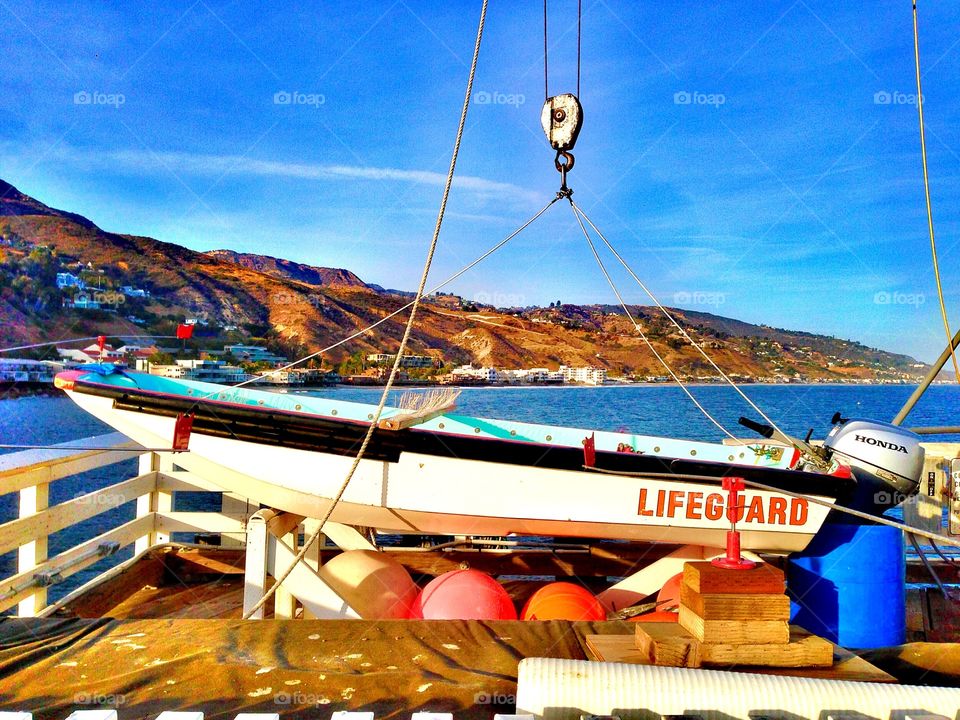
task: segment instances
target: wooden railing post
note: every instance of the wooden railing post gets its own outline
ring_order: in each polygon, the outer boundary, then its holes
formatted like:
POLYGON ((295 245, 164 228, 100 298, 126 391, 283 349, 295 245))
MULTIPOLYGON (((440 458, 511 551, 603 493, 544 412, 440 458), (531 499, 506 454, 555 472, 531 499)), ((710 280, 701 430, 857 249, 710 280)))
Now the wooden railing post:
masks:
MULTIPOLYGON (((248 519, 246 531, 245 576, 243 599, 243 614, 246 615, 260 599, 265 591, 268 571, 269 552, 268 543, 270 535, 267 522, 274 515, 273 511, 263 510, 254 514, 248 519)), ((264 608, 261 607, 251 615, 251 619, 264 619, 264 608)))
MULTIPOLYGON (((139 518, 152 515, 155 511, 155 500, 156 488, 154 491, 138 497, 136 503, 136 517, 139 518)), ((159 455, 155 453, 145 453, 139 457, 139 474, 144 474, 159 471, 159 455)), ((138 538, 135 542, 135 553, 138 554, 148 549, 153 543, 155 522, 150 533, 138 538)))
MULTIPOLYGON (((48 506, 49 498, 49 483, 42 483, 32 487, 22 488, 19 493, 19 517, 24 518, 45 510, 48 506)), ((44 535, 22 545, 18 549, 18 574, 29 571, 48 559, 48 537, 44 535)), ((47 605, 47 592, 45 588, 39 588, 18 604, 18 617, 34 617, 47 605)))

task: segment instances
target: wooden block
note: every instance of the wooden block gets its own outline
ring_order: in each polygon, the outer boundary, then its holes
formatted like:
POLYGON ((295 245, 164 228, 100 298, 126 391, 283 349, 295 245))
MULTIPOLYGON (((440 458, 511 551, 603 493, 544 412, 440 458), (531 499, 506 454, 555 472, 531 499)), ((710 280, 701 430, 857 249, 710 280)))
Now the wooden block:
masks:
POLYGON ((690 586, 693 590, 702 594, 771 594, 782 595, 785 591, 785 581, 783 571, 766 563, 762 563, 749 570, 733 570, 718 567, 707 561, 685 563, 683 573, 684 583, 690 586))
POLYGON ((680 595, 680 603, 706 620, 777 620, 790 621, 790 601, 787 595, 761 594, 703 594, 696 591, 688 585, 682 584, 680 595))
MULTIPOLYGON (((841 680, 864 682, 897 683, 897 679, 867 661, 839 647, 834 647, 834 662, 832 666, 816 667, 769 667, 742 665, 716 666, 735 672, 841 680)), ((636 648, 634 636, 626 635, 586 635, 585 641, 590 659, 603 662, 615 662, 639 664, 651 664, 644 653, 636 648)), ((671 626, 676 627, 675 624, 651 623, 646 625, 671 626)))
POLYGON ((691 635, 676 623, 645 623, 637 622, 635 632, 635 646, 648 663, 661 666, 697 668, 701 666, 700 643, 691 635))
POLYGON ((825 667, 833 664, 834 646, 828 641, 796 628, 790 635, 789 642, 784 644, 731 644, 721 643, 711 644, 699 642, 682 627, 673 623, 637 623, 635 634, 636 653, 647 662, 658 665, 676 667, 713 667, 735 665, 778 667, 825 667))
POLYGON ((690 609, 681 605, 679 612, 679 624, 698 640, 704 643, 720 643, 730 645, 739 645, 784 644, 790 641, 789 623, 783 620, 705 620, 690 609))

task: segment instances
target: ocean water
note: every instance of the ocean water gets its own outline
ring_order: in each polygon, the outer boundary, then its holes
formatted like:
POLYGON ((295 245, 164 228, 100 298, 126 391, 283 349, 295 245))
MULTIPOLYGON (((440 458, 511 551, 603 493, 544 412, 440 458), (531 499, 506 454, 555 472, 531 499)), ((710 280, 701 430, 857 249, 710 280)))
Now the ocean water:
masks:
MULTIPOLYGON (((678 387, 657 385, 634 385, 626 386, 517 388, 465 388, 458 399, 458 413, 604 430, 622 430, 719 442, 724 435, 697 410, 678 387)), ((831 416, 838 410, 845 416, 890 420, 914 389, 909 386, 815 385, 747 385, 743 391, 789 434, 804 435, 813 427, 813 438, 823 437, 829 429, 831 416)), ((109 428, 82 411, 65 397, 39 396, 0 400, 0 444, 54 444, 110 432, 109 428)), ((908 419, 906 426, 960 425, 960 387, 940 385, 931 388, 908 419)), ((50 493, 51 505, 134 476, 138 472, 135 458, 54 483, 50 493)), ((690 389, 715 418, 739 436, 750 437, 750 432, 736 424, 740 415, 762 420, 732 389, 708 384, 690 389)), ((50 556, 135 517, 134 501, 50 536, 50 556)), ((50 588, 50 598, 56 599, 111 566, 133 555, 129 548, 50 588)), ((337 387, 305 392, 345 400, 376 403, 382 389, 337 387)), ((211 509, 220 506, 216 495, 191 493, 178 496, 176 510, 211 509)), ((0 523, 17 517, 17 495, 0 495, 0 523)), ((0 556, 0 578, 14 573, 15 552, 0 556)), ((397 390, 390 400, 396 404, 401 392, 397 390)))

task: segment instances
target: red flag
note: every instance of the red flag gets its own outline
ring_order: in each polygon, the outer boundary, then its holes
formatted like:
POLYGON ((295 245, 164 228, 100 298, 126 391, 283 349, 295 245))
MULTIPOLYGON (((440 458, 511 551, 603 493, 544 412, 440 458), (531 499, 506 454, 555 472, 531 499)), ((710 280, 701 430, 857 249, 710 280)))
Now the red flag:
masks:
POLYGON ((193 325, 180 324, 177 328, 176 333, 176 337, 179 339, 191 339, 194 327, 193 325))
POLYGON ((582 442, 584 450, 584 467, 594 467, 596 458, 595 441, 595 433, 592 433, 591 436, 585 438, 582 442))
POLYGON ((188 450, 189 440, 195 415, 191 413, 186 414, 182 413, 177 415, 175 423, 173 442, 172 446, 175 451, 184 451, 188 450))

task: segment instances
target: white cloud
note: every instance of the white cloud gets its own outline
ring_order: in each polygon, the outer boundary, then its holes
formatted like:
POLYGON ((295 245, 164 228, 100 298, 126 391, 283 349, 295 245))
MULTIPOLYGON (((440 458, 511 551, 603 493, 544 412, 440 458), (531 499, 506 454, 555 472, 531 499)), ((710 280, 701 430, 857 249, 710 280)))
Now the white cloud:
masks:
MULTIPOLYGON (((389 181, 442 187, 447 179, 445 174, 431 171, 369 166, 331 165, 264 160, 232 155, 209 155, 178 152, 153 152, 142 150, 92 150, 64 147, 55 152, 58 158, 67 161, 77 161, 119 171, 143 173, 154 172, 172 172, 176 174, 213 176, 218 177, 224 174, 268 177, 280 177, 323 182, 339 182, 361 180, 377 182, 389 181)), ((453 188, 467 191, 478 200, 509 200, 535 204, 543 200, 542 195, 509 183, 498 182, 475 176, 456 174, 453 188)))

